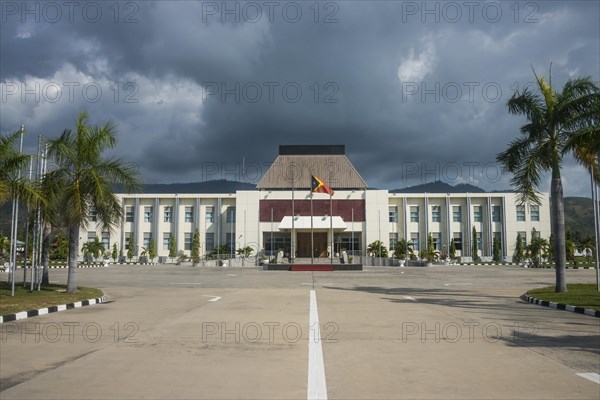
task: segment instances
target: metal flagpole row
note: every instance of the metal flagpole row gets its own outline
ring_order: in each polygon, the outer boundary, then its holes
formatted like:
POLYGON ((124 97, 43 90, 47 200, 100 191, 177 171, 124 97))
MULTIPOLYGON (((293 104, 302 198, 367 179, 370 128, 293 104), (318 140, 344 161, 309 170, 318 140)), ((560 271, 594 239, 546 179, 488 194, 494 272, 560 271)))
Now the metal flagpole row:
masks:
MULTIPOLYGON (((26 216, 25 245, 25 249, 23 267, 23 288, 27 287, 26 282, 27 284, 27 271, 28 255, 29 235, 30 213, 30 208, 28 204, 26 207, 26 216)), ((30 183, 32 179, 33 159, 30 159, 28 173, 28 180, 30 183)))

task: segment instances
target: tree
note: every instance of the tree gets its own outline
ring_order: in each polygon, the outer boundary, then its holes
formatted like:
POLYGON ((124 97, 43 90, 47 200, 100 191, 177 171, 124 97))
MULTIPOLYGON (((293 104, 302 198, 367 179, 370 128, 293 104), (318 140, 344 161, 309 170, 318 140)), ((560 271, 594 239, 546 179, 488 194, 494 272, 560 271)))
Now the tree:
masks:
POLYGON ((249 257, 251 254, 253 250, 252 247, 248 246, 245 247, 241 248, 240 248, 236 250, 237 253, 240 257, 245 258, 249 257))
POLYGON ((394 250, 394 256, 398 259, 406 259, 408 255, 413 253, 414 251, 412 242, 408 241, 404 238, 401 239, 395 243, 394 250))
POLYGON ((111 256, 112 256, 114 262, 116 262, 119 254, 118 249, 117 243, 114 243, 113 246, 112 252, 111 256))
POLYGON ((131 234, 129 238, 128 244, 127 257, 131 263, 131 261, 135 253, 135 247, 133 234, 131 234))
POLYGON ((450 259, 452 259, 452 260, 456 258, 456 245, 454 240, 452 237, 450 244, 449 253, 450 259))
POLYGON ((500 250, 501 252, 501 247, 499 238, 496 236, 494 236, 493 241, 493 261, 497 263, 501 262, 500 250))
POLYGON ((477 236, 477 231, 475 226, 473 226, 472 233, 472 239, 473 257, 473 261, 475 262, 479 262, 480 258, 478 254, 479 248, 479 242, 477 236))
POLYGON ((122 218, 123 212, 119 200, 113 191, 113 187, 118 186, 130 192, 139 186, 137 167, 120 159, 103 157, 103 153, 116 146, 116 126, 110 122, 95 126, 88 123, 88 114, 84 112, 78 116, 75 133, 66 128, 59 137, 49 141, 49 154, 52 158, 56 169, 46 174, 53 186, 52 194, 59 200, 65 225, 68 231, 69 244, 67 293, 77 292, 76 272, 79 242, 79 231, 81 227, 86 227, 92 210, 96 212, 98 222, 102 230, 110 230, 117 225, 122 218))
POLYGON ((172 233, 169 239, 169 257, 171 258, 171 262, 177 255, 177 250, 175 237, 172 233))
POLYGON ((522 238, 520 234, 518 234, 517 237, 515 245, 515 252, 513 258, 514 263, 519 263, 523 260, 524 256, 524 252, 525 250, 522 238))
POLYGON ((93 241, 89 241, 84 243, 82 247, 82 251, 84 254, 84 258, 89 258, 91 255, 95 260, 102 255, 105 250, 104 245, 96 235, 93 241))
POLYGON ((10 245, 10 240, 8 237, 1 235, 0 236, 0 259, 3 258, 4 254, 9 251, 10 245))
POLYGON ((538 192, 542 173, 551 172, 551 230, 555 238, 554 251, 556 266, 556 292, 567 292, 565 276, 566 261, 563 192, 561 176, 561 168, 563 157, 568 154, 573 154, 580 163, 597 171, 598 167, 597 160, 585 146, 598 137, 598 117, 600 90, 590 77, 569 80, 560 91, 552 87, 552 81, 539 76, 533 71, 537 84, 536 93, 526 87, 521 93, 518 89, 507 102, 509 113, 526 117, 527 123, 520 128, 521 137, 512 141, 507 150, 498 154, 497 159, 504 169, 513 174, 512 183, 519 195, 518 199, 521 204, 531 203, 540 204, 538 192))
POLYGON ((150 241, 148 250, 147 254, 150 259, 151 262, 153 262, 154 258, 156 258, 156 247, 154 239, 155 238, 151 238, 150 241))
POLYGON ((198 229, 195 229, 192 241, 191 258, 192 258, 193 266, 197 266, 200 261, 200 237, 198 229))
POLYGON ((27 181, 24 177, 19 177, 20 172, 28 167, 31 157, 30 155, 22 154, 17 143, 20 139, 21 132, 20 130, 10 134, 6 135, 0 135, 0 206, 18 195, 21 201, 31 206, 35 206, 38 201, 47 201, 41 192, 37 183, 27 181))
POLYGON ((435 257, 439 255, 439 251, 436 251, 432 235, 430 232, 427 239, 427 247, 422 252, 422 258, 426 258, 428 262, 432 262, 433 261, 435 257))
POLYGON ((381 241, 377 240, 368 245, 367 250, 368 255, 374 257, 388 257, 388 251, 386 247, 381 241))
POLYGON ((539 267, 542 256, 545 252, 548 245, 547 241, 540 237, 536 236, 532 236, 531 241, 528 247, 529 255, 535 267, 539 267))

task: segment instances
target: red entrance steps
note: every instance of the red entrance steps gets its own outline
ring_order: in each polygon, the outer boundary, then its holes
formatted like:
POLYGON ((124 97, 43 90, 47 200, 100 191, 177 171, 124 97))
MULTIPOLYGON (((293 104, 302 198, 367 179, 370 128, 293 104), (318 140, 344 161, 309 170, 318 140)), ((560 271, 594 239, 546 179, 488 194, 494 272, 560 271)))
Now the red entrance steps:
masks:
POLYGON ((291 266, 291 271, 334 271, 334 266, 332 265, 297 265, 295 264, 291 266))

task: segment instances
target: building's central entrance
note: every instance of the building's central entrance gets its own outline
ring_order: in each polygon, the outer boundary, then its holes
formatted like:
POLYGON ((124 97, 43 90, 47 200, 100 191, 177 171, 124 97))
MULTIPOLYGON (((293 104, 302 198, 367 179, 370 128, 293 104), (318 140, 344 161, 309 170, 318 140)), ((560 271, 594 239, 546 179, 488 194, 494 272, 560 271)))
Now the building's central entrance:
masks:
MULTIPOLYGON (((311 257, 311 233, 299 232, 296 234, 297 238, 297 257, 311 257)), ((328 235, 327 232, 314 232, 314 257, 328 257, 327 250, 327 239, 328 235)))

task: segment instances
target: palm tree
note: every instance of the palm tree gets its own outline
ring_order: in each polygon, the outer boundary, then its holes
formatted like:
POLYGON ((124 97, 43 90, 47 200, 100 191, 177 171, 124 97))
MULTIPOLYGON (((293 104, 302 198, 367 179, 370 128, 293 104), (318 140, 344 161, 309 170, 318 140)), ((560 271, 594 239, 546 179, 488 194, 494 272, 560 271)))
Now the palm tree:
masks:
POLYGON ((394 254, 397 259, 402 259, 402 260, 406 259, 407 255, 413 254, 413 245, 412 241, 407 241, 407 240, 403 238, 399 240, 395 243, 394 250, 394 254))
MULTIPOLYGON (((507 103, 510 114, 524 115, 528 122, 520 128, 522 137, 512 141, 507 150, 498 154, 497 159, 504 169, 513 174, 512 183, 519 194, 518 201, 522 204, 527 203, 540 204, 538 192, 542 173, 550 171, 552 176, 551 183, 551 228, 555 241, 554 253, 556 264, 556 292, 566 292, 565 270, 566 264, 563 192, 561 176, 561 168, 563 157, 569 153, 574 154, 579 162, 589 166, 590 159, 581 157, 585 140, 581 139, 574 144, 573 137, 588 137, 581 133, 593 131, 593 127, 598 125, 598 107, 600 90, 590 77, 569 80, 560 92, 551 86, 551 82, 537 76, 534 71, 539 93, 535 93, 528 88, 520 92, 514 93, 507 103)), ((593 167, 597 168, 597 162, 593 167)))
POLYGON ((373 257, 386 257, 388 256, 388 252, 387 248, 381 241, 377 240, 368 245, 367 251, 368 255, 369 255, 373 257))
POLYGON ((49 154, 53 160, 56 168, 46 176, 52 184, 52 195, 58 199, 69 237, 68 273, 67 292, 72 293, 77 291, 75 271, 76 271, 79 245, 79 231, 81 227, 86 227, 92 210, 96 211, 97 219, 103 231, 115 227, 122 217, 123 212, 119 201, 113 192, 114 185, 120 185, 126 190, 130 191, 138 187, 139 183, 137 167, 120 159, 103 158, 103 151, 116 147, 116 127, 110 121, 103 125, 94 126, 88 123, 88 114, 84 112, 80 114, 76 122, 76 132, 66 129, 58 138, 49 141, 49 154))
POLYGON ((1 134, 0 139, 0 205, 4 204, 16 195, 20 196, 20 200, 28 204, 33 205, 37 201, 43 199, 36 185, 26 181, 24 177, 19 178, 19 172, 24 170, 29 164, 31 156, 23 154, 19 151, 17 140, 20 138, 21 130, 5 136, 1 134))
POLYGON ((82 250, 86 258, 87 257, 92 256, 96 261, 98 257, 103 254, 105 250, 104 245, 96 235, 93 241, 88 241, 82 246, 82 250))

